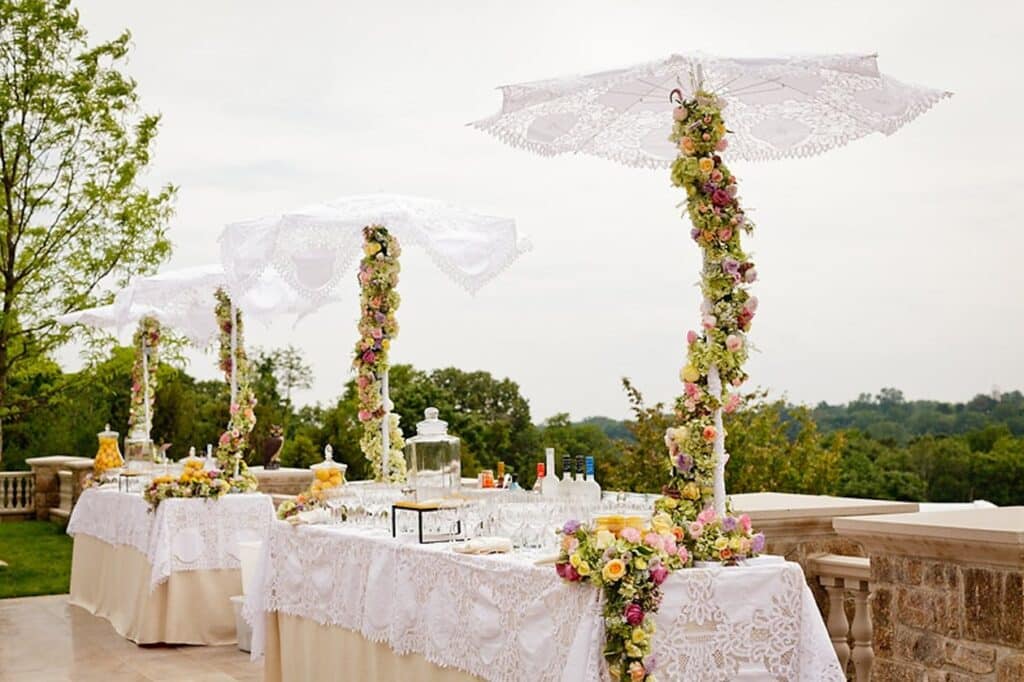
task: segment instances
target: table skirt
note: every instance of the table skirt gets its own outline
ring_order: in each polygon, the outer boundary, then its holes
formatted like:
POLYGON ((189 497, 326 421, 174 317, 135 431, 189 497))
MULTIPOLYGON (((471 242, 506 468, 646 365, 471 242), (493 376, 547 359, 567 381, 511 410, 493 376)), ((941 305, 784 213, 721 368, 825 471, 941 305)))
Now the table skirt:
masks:
POLYGON ((118 633, 138 644, 167 643, 201 645, 228 645, 236 642, 236 626, 230 597, 241 594, 240 570, 202 570, 173 572, 167 580, 151 588, 152 567, 144 555, 132 546, 110 544, 89 535, 79 534, 74 539, 69 602, 109 621, 118 633))
POLYGON ((339 627, 323 625, 309 619, 278 612, 271 612, 267 614, 266 626, 264 682, 346 682, 354 680, 437 682, 480 682, 479 678, 461 670, 440 667, 417 654, 399 655, 385 644, 370 641, 357 632, 339 627))

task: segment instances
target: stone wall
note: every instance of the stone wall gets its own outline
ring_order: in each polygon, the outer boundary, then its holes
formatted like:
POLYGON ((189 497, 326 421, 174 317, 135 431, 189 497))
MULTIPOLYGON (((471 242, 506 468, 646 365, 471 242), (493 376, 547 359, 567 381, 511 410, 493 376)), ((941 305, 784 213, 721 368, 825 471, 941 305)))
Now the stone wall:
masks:
POLYGON ((909 557, 879 555, 871 557, 873 592, 874 648, 876 656, 873 679, 878 681, 951 682, 1021 682, 1024 677, 1024 571, 909 557))

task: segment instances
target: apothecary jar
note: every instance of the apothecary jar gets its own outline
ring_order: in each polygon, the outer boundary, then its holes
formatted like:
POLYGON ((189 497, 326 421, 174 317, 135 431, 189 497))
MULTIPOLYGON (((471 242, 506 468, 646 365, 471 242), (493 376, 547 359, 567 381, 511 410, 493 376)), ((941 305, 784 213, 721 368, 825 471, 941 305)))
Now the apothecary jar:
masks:
POLYGON ((425 419, 417 423, 417 435, 407 440, 404 450, 408 476, 408 485, 414 492, 416 501, 436 500, 458 494, 461 483, 461 468, 460 439, 447 433, 447 422, 439 419, 439 413, 436 408, 430 407, 425 410, 425 419))

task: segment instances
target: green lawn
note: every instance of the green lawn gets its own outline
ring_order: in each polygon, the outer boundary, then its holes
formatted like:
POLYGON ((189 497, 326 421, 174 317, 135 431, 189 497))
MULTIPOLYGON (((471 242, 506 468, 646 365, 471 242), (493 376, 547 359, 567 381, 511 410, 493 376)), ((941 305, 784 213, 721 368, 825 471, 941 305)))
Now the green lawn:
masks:
POLYGON ((44 521, 0 522, 0 559, 9 565, 5 568, 0 568, 0 599, 14 597, 66 593, 69 587, 72 547, 72 539, 64 533, 63 525, 44 521))

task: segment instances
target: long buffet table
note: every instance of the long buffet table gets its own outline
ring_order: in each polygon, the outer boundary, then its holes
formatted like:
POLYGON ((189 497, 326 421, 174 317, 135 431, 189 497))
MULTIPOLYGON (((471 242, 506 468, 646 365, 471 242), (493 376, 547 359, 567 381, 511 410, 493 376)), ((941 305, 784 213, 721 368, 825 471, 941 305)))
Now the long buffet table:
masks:
POLYGON ((230 597, 241 594, 238 542, 265 539, 274 517, 270 496, 259 494, 228 495, 218 500, 167 499, 152 513, 140 494, 130 494, 107 488, 85 490, 75 506, 66 532, 74 537, 70 597, 68 601, 110 621, 119 634, 139 644, 162 643, 221 645, 236 642, 236 627, 230 597))
MULTIPOLYGON (((256 578, 258 589, 247 597, 246 614, 254 626, 252 656, 265 658, 265 682, 301 680, 415 680, 419 682, 510 681, 598 682, 607 678, 602 659, 603 631, 598 592, 592 586, 563 583, 550 565, 537 566, 530 555, 467 556, 455 553, 446 545, 420 545, 393 539, 381 531, 339 526, 294 526, 274 521, 256 578)), ((844 680, 823 623, 798 564, 765 557, 753 566, 684 570, 666 580, 655 636, 656 676, 660 682, 691 680, 774 680, 826 682, 844 680)))

